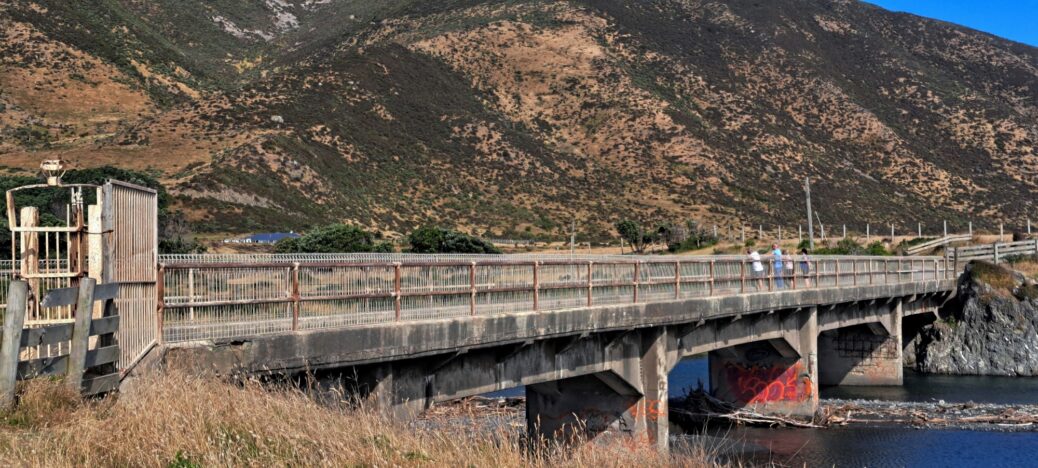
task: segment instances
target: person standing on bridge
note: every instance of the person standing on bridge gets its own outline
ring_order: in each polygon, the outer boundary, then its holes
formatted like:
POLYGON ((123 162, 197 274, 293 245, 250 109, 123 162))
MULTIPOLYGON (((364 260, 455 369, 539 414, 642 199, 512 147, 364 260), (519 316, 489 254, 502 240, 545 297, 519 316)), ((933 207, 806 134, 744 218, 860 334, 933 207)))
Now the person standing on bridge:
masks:
POLYGON ((808 254, 808 250, 806 248, 802 248, 800 252, 800 266, 803 276, 804 276, 805 286, 809 288, 811 287, 810 272, 810 258, 808 254))
POLYGON ((756 279, 756 286, 758 291, 763 289, 763 284, 764 268, 762 263, 760 254, 755 249, 747 249, 752 265, 752 277, 756 279))
POLYGON ((784 289, 783 274, 783 269, 782 252, 778 245, 779 244, 772 244, 772 254, 774 258, 773 265, 773 275, 775 279, 776 289, 784 289))

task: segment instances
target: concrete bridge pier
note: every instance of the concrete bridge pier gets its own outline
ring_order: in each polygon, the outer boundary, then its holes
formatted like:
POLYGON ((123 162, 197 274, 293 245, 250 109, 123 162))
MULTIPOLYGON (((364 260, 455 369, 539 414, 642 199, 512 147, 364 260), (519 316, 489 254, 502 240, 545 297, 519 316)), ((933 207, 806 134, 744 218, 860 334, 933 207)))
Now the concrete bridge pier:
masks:
POLYGON ((712 350, 708 355, 711 392, 714 397, 759 413, 790 416, 813 417, 818 407, 818 369, 817 338, 818 334, 817 307, 812 307, 800 310, 773 312, 786 315, 778 319, 784 332, 776 338, 746 343, 712 350))
POLYGON ((676 347, 665 326, 627 332, 608 346, 616 348, 617 357, 611 360, 607 371, 529 385, 526 389, 527 426, 532 436, 560 438, 566 440, 578 434, 593 440, 624 438, 620 443, 653 445, 662 450, 667 450, 669 432, 668 403, 668 373, 676 362, 676 347))
POLYGON ((880 311, 879 321, 822 332, 818 339, 819 353, 821 364, 819 379, 820 385, 879 386, 897 386, 903 384, 902 301, 899 299, 883 306, 886 310, 880 311))

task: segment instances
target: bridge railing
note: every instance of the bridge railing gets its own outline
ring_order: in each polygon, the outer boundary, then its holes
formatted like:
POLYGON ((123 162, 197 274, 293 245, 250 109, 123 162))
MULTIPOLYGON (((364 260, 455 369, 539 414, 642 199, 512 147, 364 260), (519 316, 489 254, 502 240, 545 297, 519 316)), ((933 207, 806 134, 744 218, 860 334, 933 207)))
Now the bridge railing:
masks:
POLYGON ((745 256, 663 257, 631 260, 615 258, 537 260, 486 255, 477 260, 432 260, 428 257, 389 262, 184 262, 160 264, 158 324, 163 342, 243 337, 283 332, 481 315, 533 312, 603 305, 627 304, 798 289, 914 282, 948 278, 955 273, 944 257, 786 257, 781 263, 766 255, 757 267, 745 256))

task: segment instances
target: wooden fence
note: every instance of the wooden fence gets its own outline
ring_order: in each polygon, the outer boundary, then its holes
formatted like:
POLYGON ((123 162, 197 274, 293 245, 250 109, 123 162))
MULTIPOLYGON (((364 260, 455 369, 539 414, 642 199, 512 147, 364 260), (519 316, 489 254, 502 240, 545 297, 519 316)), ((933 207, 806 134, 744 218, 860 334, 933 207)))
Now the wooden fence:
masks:
POLYGON ((118 387, 121 378, 115 366, 119 356, 119 348, 114 337, 119 327, 119 315, 112 315, 111 301, 118 293, 118 284, 114 283, 97 286, 95 279, 83 278, 77 288, 51 289, 41 301, 40 308, 75 305, 74 321, 24 328, 30 288, 25 281, 11 281, 8 295, 0 353, 0 407, 9 408, 14 402, 16 381, 39 377, 62 376, 67 385, 79 390, 83 395, 94 395, 111 391, 118 387), (104 305, 105 317, 92 318, 93 304, 99 301, 104 305))
POLYGON ((951 254, 954 259, 956 264, 972 260, 990 260, 997 264, 1002 261, 1007 257, 1013 256, 1038 255, 1038 240, 1024 240, 1026 241, 1011 242, 1005 243, 999 242, 992 244, 961 247, 953 249, 951 254))
POLYGON ((956 234, 942 237, 905 248, 905 253, 908 255, 917 255, 931 250, 937 247, 947 245, 956 242, 966 242, 972 240, 972 235, 968 234, 956 234))

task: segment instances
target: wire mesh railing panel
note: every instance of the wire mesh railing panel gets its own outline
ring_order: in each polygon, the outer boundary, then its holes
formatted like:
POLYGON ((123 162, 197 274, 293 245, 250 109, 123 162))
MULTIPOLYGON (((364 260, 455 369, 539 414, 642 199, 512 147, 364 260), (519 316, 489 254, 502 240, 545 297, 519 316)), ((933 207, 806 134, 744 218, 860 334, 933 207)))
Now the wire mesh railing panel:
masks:
POLYGON ((472 286, 472 278, 470 278, 470 265, 402 265, 401 270, 401 290, 403 294, 438 292, 463 292, 470 291, 472 286))
POLYGON ((477 293, 476 298, 476 314, 489 314, 529 312, 534 310, 533 303, 533 290, 527 291, 517 291, 485 292, 477 293))
POLYGON ((606 305, 625 304, 633 303, 634 299, 634 290, 633 286, 602 286, 592 288, 593 295, 592 304, 598 306, 606 305))
POLYGON ((185 308, 165 309, 164 316, 163 339, 168 342, 221 339, 272 334, 290 331, 292 327, 292 305, 286 302, 278 303, 244 304, 232 304, 185 308))
POLYGON ((592 282, 596 285, 602 284, 606 285, 620 283, 633 283, 634 274, 636 268, 636 264, 601 263, 592 265, 592 282))
POLYGON ((516 265, 506 264, 504 265, 477 265, 475 268, 475 286, 477 290, 486 290, 508 288, 518 288, 531 289, 533 286, 533 276, 534 265, 530 264, 518 264, 516 265))
POLYGON ((391 265, 381 266, 349 267, 339 266, 307 266, 298 268, 298 281, 299 295, 303 298, 360 295, 381 295, 388 296, 392 295, 395 289, 395 268, 391 265))
POLYGON ((453 318, 471 315, 471 296, 468 292, 464 294, 405 296, 401 298, 401 320, 420 320, 453 318))
POLYGON ((643 284, 638 286, 638 302, 650 302, 676 300, 675 283, 659 283, 657 284, 643 284))
POLYGON ((167 306, 203 302, 271 300, 291 297, 291 267, 254 267, 208 268, 166 269, 164 275, 164 297, 167 306))
POLYGON ((589 268, 587 264, 545 264, 538 267, 538 279, 539 285, 543 288, 555 286, 580 285, 586 286, 588 279, 588 272, 589 268))
POLYGON ((639 271, 639 282, 651 282, 674 281, 678 275, 675 270, 677 266, 677 262, 651 262, 641 264, 639 271))
POLYGON ((381 298, 357 298, 324 300, 300 301, 298 329, 326 329, 378 323, 387 323, 395 320, 395 300, 391 296, 381 298))
POLYGON ((580 288, 566 288, 544 289, 540 290, 538 300, 540 310, 557 310, 573 308, 586 307, 588 303, 588 290, 585 286, 580 288))

